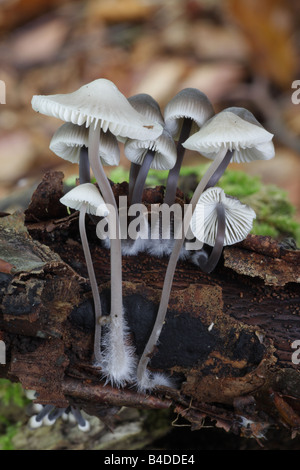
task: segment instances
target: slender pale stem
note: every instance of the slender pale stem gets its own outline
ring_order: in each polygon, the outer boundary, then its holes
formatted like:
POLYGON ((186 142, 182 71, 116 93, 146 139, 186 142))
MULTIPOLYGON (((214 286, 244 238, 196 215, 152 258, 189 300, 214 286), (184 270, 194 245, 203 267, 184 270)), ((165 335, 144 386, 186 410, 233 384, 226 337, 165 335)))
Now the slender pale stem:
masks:
POLYGON ((90 181, 90 168, 88 155, 88 151, 87 147, 83 146, 80 150, 79 163, 79 178, 80 184, 89 183, 90 181))
POLYGON ((225 156, 222 160, 213 174, 209 179, 204 189, 205 190, 211 187, 215 186, 215 185, 219 180, 225 171, 227 167, 231 160, 233 153, 233 151, 227 151, 226 155, 225 156))
MULTIPOLYGON (((111 317, 111 336, 118 336, 123 335, 124 325, 122 295, 122 258, 120 232, 118 210, 115 198, 110 184, 106 176, 100 159, 98 155, 98 151, 100 142, 100 135, 101 129, 99 123, 94 130, 91 125, 89 129, 89 159, 92 170, 104 199, 105 203, 111 206, 109 217, 110 223, 110 227, 114 226, 115 232, 110 238, 111 274, 111 309, 110 313, 111 317)), ((118 353, 125 355, 125 346, 123 337, 123 341, 119 345, 118 353)), ((113 357, 114 361, 118 361, 118 357, 113 357)))
POLYGON ((211 252, 207 260, 202 264, 200 259, 199 263, 200 267, 204 272, 209 273, 213 271, 217 264, 220 258, 223 249, 224 243, 226 225, 225 210, 223 203, 218 203, 216 207, 217 215, 217 219, 218 223, 215 243, 211 252))
POLYGON ((192 123, 192 119, 184 119, 181 131, 177 145, 177 159, 175 165, 169 172, 167 181, 166 186, 166 190, 164 199, 164 203, 168 204, 170 206, 175 202, 178 180, 183 160, 185 149, 182 144, 189 136, 191 129, 192 123))
POLYGON ((94 357, 96 361, 100 363, 102 358, 101 353, 101 326, 100 321, 102 313, 100 297, 93 264, 90 251, 86 232, 85 223, 86 209, 87 205, 84 203, 80 211, 79 220, 79 228, 81 240, 85 258, 89 279, 90 281, 93 298, 95 314, 95 322, 94 345, 94 357))
MULTIPOLYGON (((192 199, 190 203, 192 207, 192 213, 199 199, 204 190, 208 188, 208 185, 211 186, 211 182, 214 178, 214 174, 218 171, 219 167, 222 163, 226 155, 230 155, 229 161, 227 161, 227 166, 230 161, 231 157, 233 153, 232 151, 227 151, 226 149, 222 149, 217 155, 199 183, 193 195, 192 199)), ((223 166, 223 172, 225 169, 223 166)))
POLYGON ((145 182, 155 154, 155 150, 148 150, 145 156, 142 164, 138 173, 134 187, 132 195, 131 204, 138 204, 142 202, 143 189, 144 189, 145 182))
POLYGON ((115 217, 115 235, 111 239, 111 283, 112 281, 111 290, 113 291, 111 297, 112 301, 111 306, 111 310, 116 314, 122 313, 122 262, 121 253, 120 230, 118 216, 118 210, 115 198, 110 184, 105 173, 100 159, 98 155, 98 151, 100 140, 100 125, 94 129, 91 125, 89 132, 89 156, 91 167, 105 202, 114 208, 114 214, 110 215, 115 217))
POLYGON ((155 323, 138 365, 137 372, 137 378, 138 382, 142 382, 148 364, 150 360, 149 354, 150 355, 159 338, 165 319, 174 276, 178 259, 185 239, 184 228, 189 226, 194 209, 199 198, 209 182, 214 173, 218 168, 227 152, 226 150, 221 150, 201 180, 196 189, 190 202, 192 210, 190 211, 186 211, 183 224, 181 228, 181 237, 175 240, 172 253, 170 257, 165 276, 160 303, 155 323))

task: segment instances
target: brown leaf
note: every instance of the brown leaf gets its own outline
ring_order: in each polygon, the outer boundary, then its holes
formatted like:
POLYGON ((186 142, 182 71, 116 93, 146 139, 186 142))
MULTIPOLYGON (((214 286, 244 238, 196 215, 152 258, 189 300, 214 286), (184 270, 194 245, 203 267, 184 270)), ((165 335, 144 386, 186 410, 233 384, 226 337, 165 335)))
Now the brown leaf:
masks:
POLYGON ((145 3, 138 0, 128 0, 125 2, 122 0, 105 0, 101 1, 93 1, 88 4, 88 16, 93 21, 97 21, 101 20, 110 23, 115 23, 127 21, 133 21, 148 20, 149 16, 157 7, 149 2, 145 3))
POLYGON ((0 272, 3 273, 10 274, 12 269, 14 266, 4 260, 0 259, 0 272))
POLYGON ((59 203, 59 199, 63 196, 63 185, 62 181, 63 177, 63 172, 56 171, 58 172, 46 172, 41 183, 38 186, 35 192, 33 193, 31 201, 27 210, 25 211, 26 221, 37 221, 63 217, 67 215, 66 207, 59 203))
POLYGON ((297 56, 292 39, 292 19, 288 7, 288 3, 281 0, 246 0, 242 1, 238 0, 228 0, 226 4, 232 19, 236 22, 244 33, 248 41, 252 51, 252 67, 264 76, 270 79, 283 88, 288 87, 290 88, 291 82, 296 73, 297 56))

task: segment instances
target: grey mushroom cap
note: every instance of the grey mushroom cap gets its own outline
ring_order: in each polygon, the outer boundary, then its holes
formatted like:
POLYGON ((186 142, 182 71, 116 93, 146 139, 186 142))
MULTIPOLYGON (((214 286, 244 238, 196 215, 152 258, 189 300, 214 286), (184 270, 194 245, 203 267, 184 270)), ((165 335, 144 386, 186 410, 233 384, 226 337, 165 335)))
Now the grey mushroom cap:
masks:
MULTIPOLYGON (((151 95, 144 93, 139 93, 128 98, 128 101, 132 107, 146 119, 150 122, 155 122, 162 126, 162 130, 164 126, 164 120, 158 103, 151 95)), ((127 142, 126 141, 127 137, 117 136, 118 140, 123 143, 127 142)))
POLYGON ((147 119, 151 122, 157 122, 164 127, 164 119, 162 114, 158 102, 150 95, 145 93, 141 93, 132 96, 128 98, 129 103, 133 106, 133 108, 141 114, 147 119))
POLYGON ((163 132, 156 140, 143 140, 145 141, 127 139, 124 148, 124 154, 130 161, 139 165, 142 165, 144 159, 148 151, 151 150, 155 152, 151 165, 151 169, 164 170, 169 170, 176 164, 176 147, 173 138, 165 128, 163 132))
POLYGON ((251 230, 253 225, 253 221, 256 217, 255 211, 247 205, 243 204, 237 199, 229 196, 219 187, 211 187, 202 193, 196 205, 190 224, 191 231, 198 240, 211 246, 214 246, 217 232, 217 217, 216 206, 221 203, 225 209, 226 226, 225 231, 224 246, 234 244, 244 240, 251 230))
POLYGON ((132 107, 126 98, 118 89, 114 83, 106 79, 97 79, 88 84, 84 85, 74 92, 66 94, 48 95, 35 95, 32 99, 32 108, 36 111, 46 115, 55 117, 67 122, 71 122, 78 125, 93 126, 95 128, 99 125, 105 133, 108 129, 116 136, 145 139, 156 138, 162 133, 162 128, 160 124, 150 121, 146 119, 132 107))
POLYGON ((275 153, 274 146, 272 142, 273 134, 264 129, 263 127, 248 110, 241 108, 227 108, 214 116, 206 122, 198 132, 188 138, 183 144, 184 148, 197 151, 207 158, 214 159, 217 154, 222 150, 234 150, 231 162, 242 163, 249 162, 253 160, 268 160, 274 157, 275 153))
POLYGON ((166 127, 175 140, 178 139, 184 119, 188 118, 192 120, 193 122, 191 130, 191 134, 193 134, 199 130, 207 120, 211 118, 215 113, 212 105, 207 96, 199 90, 195 88, 185 88, 175 95, 166 106, 164 112, 164 118, 166 127))
MULTIPOLYGON (((80 149, 83 147, 88 147, 89 131, 84 125, 81 126, 68 122, 58 128, 52 137, 49 148, 52 151, 61 158, 71 162, 79 164, 80 156, 80 149)), ((104 165, 118 165, 120 160, 120 151, 116 137, 109 131, 101 134, 99 150, 99 157, 104 165)))

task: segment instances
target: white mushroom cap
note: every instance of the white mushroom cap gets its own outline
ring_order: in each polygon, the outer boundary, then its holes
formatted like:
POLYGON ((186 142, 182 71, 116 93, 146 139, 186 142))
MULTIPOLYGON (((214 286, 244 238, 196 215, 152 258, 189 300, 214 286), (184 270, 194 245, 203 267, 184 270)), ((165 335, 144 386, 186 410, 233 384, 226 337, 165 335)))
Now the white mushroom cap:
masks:
POLYGON ((214 116, 206 122, 198 132, 187 139, 183 144, 184 148, 197 151, 207 158, 214 159, 216 155, 223 149, 230 150, 235 150, 231 162, 243 163, 258 159, 263 160, 268 160, 274 157, 274 146, 272 142, 273 134, 265 130, 249 111, 243 108, 227 108, 214 116))
POLYGON ((176 147, 173 139, 167 130, 164 130, 161 136, 154 140, 143 140, 145 141, 127 139, 124 148, 124 154, 130 161, 139 165, 142 165, 144 159, 148 151, 151 150, 156 151, 151 165, 151 169, 164 170, 169 170, 176 164, 176 147))
POLYGON ((199 90, 194 88, 185 88, 175 95, 166 106, 164 112, 165 125, 168 130, 175 139, 178 139, 180 133, 184 118, 189 118, 193 120, 191 131, 191 135, 198 131, 205 122, 215 114, 213 107, 207 96, 199 90))
POLYGON ((36 111, 46 115, 55 117, 74 124, 81 125, 88 127, 92 125, 96 128, 99 123, 105 133, 108 129, 116 136, 144 139, 155 138, 161 134, 162 128, 158 123, 151 122, 138 113, 130 104, 126 98, 110 80, 104 79, 98 79, 81 87, 76 91, 71 93, 43 96, 45 95, 35 95, 32 99, 32 108, 36 111))
POLYGON ((28 422, 28 424, 31 429, 35 429, 39 428, 43 425, 43 421, 42 420, 38 421, 36 420, 37 416, 36 415, 32 415, 34 416, 31 416, 28 422))
POLYGON ((31 407, 31 412, 35 414, 37 414, 43 409, 43 405, 42 404, 34 403, 33 403, 31 407))
POLYGON ((227 196, 221 188, 217 187, 211 187, 202 193, 195 208, 190 225, 191 230, 194 236, 203 243, 214 246, 217 232, 217 214, 216 207, 219 203, 223 204, 225 211, 225 217, 226 223, 224 245, 231 245, 244 240, 251 230, 256 215, 253 209, 246 205, 241 203, 238 199, 227 196))
POLYGON ((43 425, 47 426, 51 426, 55 423, 57 419, 55 418, 52 419, 48 416, 50 415, 46 415, 43 419, 43 425))
POLYGON ((30 400, 34 400, 36 397, 36 390, 29 389, 25 389, 24 391, 26 398, 30 400))
MULTIPOLYGON (((73 163, 79 164, 80 150, 83 146, 88 147, 88 128, 68 122, 58 128, 52 137, 49 148, 58 156, 73 163)), ((120 158, 120 151, 116 137, 108 131, 101 134, 99 150, 99 156, 103 164, 110 165, 118 165, 120 158)))
POLYGON ((90 214, 104 217, 108 215, 109 211, 100 193, 95 185, 91 183, 85 183, 77 186, 71 190, 60 199, 60 202, 66 206, 76 210, 80 210, 83 204, 87 204, 86 212, 90 214))
POLYGON ((88 432, 90 429, 90 424, 86 419, 84 424, 78 424, 78 429, 83 432, 88 432))

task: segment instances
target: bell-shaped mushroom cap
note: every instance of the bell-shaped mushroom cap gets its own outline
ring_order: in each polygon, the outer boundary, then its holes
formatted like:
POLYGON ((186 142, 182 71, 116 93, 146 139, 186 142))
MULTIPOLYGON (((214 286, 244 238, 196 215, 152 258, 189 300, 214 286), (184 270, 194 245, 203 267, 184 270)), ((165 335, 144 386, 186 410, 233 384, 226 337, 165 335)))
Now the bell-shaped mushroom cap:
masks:
POLYGON ((212 105, 207 96, 199 90, 194 88, 185 88, 173 97, 166 106, 164 112, 164 118, 166 127, 176 141, 178 139, 182 126, 184 118, 192 119, 193 122, 191 130, 191 135, 198 131, 206 121, 212 117, 215 113, 212 105))
POLYGON ((85 183, 79 185, 75 187, 63 196, 59 201, 66 206, 76 210, 81 210, 83 204, 86 204, 86 212, 90 214, 105 217, 107 216, 109 212, 107 207, 100 193, 95 185, 91 183, 85 183))
POLYGON ((104 79, 98 79, 81 87, 73 93, 43 96, 45 95, 35 95, 32 99, 32 108, 36 111, 46 115, 55 117, 74 124, 81 125, 88 127, 92 125, 96 128, 98 122, 105 133, 109 129, 114 135, 124 137, 144 139, 150 139, 158 137, 162 132, 162 128, 160 124, 147 120, 132 107, 126 98, 110 80, 104 79))
POLYGON ((219 204, 223 204, 225 211, 225 215, 226 223, 224 245, 230 245, 243 241, 252 229, 253 221, 256 217, 254 210, 248 206, 242 203, 237 199, 226 195, 222 189, 218 187, 211 187, 202 193, 195 208, 190 225, 191 230, 195 237, 203 243, 214 246, 216 238, 218 221, 216 207, 219 204))
MULTIPOLYGON (((128 101, 133 108, 147 120, 150 122, 155 122, 164 127, 164 120, 158 103, 151 95, 144 93, 139 93, 128 98, 128 101)), ((118 140, 123 143, 126 143, 126 138, 118 136, 118 140)))
MULTIPOLYGON (((73 163, 79 163, 80 155, 80 150, 83 146, 88 147, 88 128, 67 122, 58 128, 52 137, 49 148, 58 156, 73 163)), ((103 164, 108 165, 118 165, 120 158, 120 151, 116 137, 108 131, 101 134, 99 150, 99 156, 103 164)))
POLYGON ((161 112, 158 102, 150 95, 145 93, 141 93, 132 96, 128 98, 129 103, 133 106, 133 108, 151 122, 157 122, 164 127, 164 119, 161 112))
POLYGON ((144 159, 148 151, 151 150, 155 152, 151 165, 151 169, 164 170, 169 170, 176 164, 176 147, 173 139, 167 130, 164 130, 160 137, 155 140, 143 140, 145 141, 127 139, 124 148, 124 154, 130 161, 139 165, 142 165, 144 159))
POLYGON ((274 147, 272 142, 273 134, 264 129, 263 127, 247 109, 234 107, 225 109, 207 121, 198 132, 188 138, 183 144, 184 148, 197 151, 207 158, 214 159, 216 155, 221 149, 231 150, 235 150, 231 160, 232 162, 243 163, 255 160, 269 160, 275 156, 274 147))

